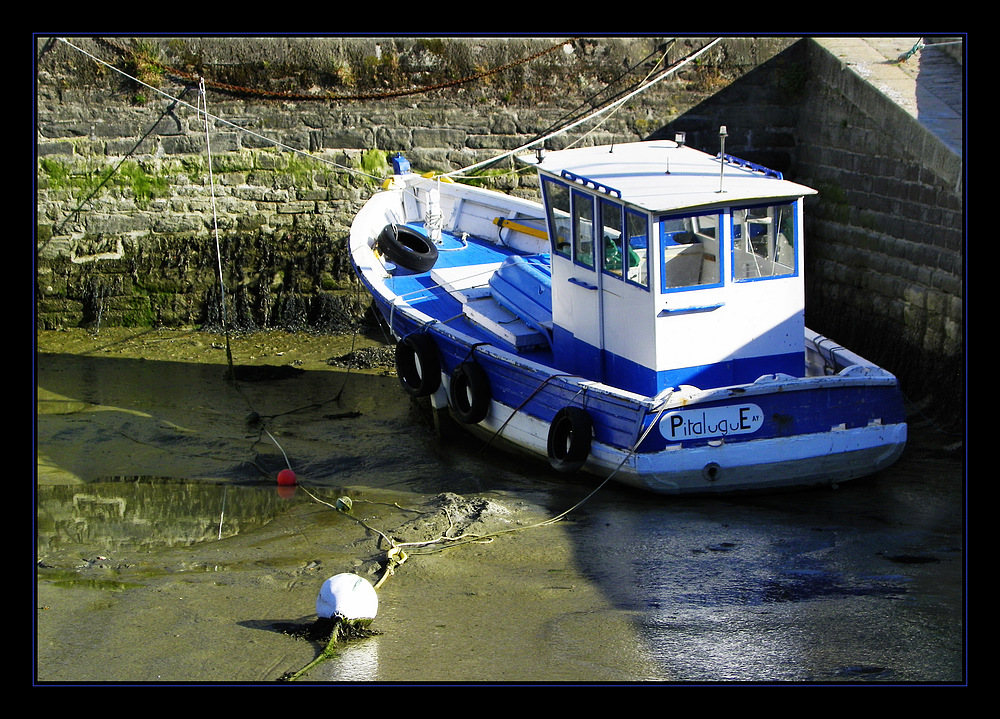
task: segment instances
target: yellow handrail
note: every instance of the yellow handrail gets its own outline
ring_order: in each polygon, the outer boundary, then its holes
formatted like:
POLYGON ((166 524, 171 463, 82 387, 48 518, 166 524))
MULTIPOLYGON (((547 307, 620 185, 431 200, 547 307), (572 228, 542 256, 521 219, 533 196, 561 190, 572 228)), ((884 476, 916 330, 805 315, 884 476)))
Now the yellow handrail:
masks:
POLYGON ((543 239, 549 239, 546 231, 511 221, 505 218, 497 217, 492 222, 501 228, 507 228, 511 230, 520 232, 534 236, 543 239))

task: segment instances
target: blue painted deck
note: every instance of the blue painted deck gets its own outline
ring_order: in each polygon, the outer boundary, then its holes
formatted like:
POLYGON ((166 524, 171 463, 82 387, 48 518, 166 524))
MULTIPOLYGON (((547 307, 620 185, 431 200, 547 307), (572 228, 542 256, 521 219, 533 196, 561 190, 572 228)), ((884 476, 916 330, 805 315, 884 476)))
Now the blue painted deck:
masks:
MULTIPOLYGON (((417 310, 471 336, 478 342, 494 344, 505 349, 503 343, 464 316, 462 302, 437 283, 431 276, 432 272, 451 268, 500 264, 508 257, 522 254, 517 251, 469 236, 464 241, 448 232, 442 232, 437 262, 431 272, 417 273, 398 267, 392 278, 386 282, 396 294, 417 310)), ((553 368, 553 356, 551 350, 543 348, 535 348, 518 352, 522 357, 553 368)), ((486 273, 476 283, 488 294, 490 274, 486 273)), ((407 223, 407 226, 420 231, 424 230, 422 223, 407 223)))

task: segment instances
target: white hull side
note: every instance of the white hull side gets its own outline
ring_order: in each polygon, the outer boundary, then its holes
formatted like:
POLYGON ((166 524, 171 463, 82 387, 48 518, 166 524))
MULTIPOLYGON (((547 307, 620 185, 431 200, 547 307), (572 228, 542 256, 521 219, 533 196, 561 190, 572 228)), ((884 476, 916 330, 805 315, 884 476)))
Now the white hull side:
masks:
MULTIPOLYGON (((668 448, 656 453, 633 453, 596 442, 591 445, 590 455, 582 470, 599 478, 613 478, 617 483, 661 494, 703 494, 782 489, 835 484, 870 475, 891 465, 901 456, 907 442, 907 424, 901 423, 850 429, 835 429, 827 432, 733 443, 720 442, 709 446, 668 448)), ((463 425, 470 433, 499 446, 503 446, 546 462, 548 423, 493 400, 488 416, 476 426, 463 425)), ((442 388, 431 401, 437 409, 447 409, 447 377, 442 376, 442 388)))

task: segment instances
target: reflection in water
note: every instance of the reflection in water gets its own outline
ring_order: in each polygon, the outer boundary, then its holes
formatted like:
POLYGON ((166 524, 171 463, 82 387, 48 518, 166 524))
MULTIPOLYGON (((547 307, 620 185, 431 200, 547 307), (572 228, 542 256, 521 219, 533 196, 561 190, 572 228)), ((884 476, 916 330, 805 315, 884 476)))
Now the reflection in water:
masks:
POLYGON ((224 379, 224 366, 109 359, 105 357, 40 355, 37 422, 38 461, 43 483, 71 480, 90 482, 109 476, 165 476, 228 481, 239 483, 273 481, 289 461, 299 478, 315 486, 336 487, 351 484, 394 486, 410 490, 418 483, 440 484, 441 463, 430 424, 417 416, 395 377, 323 371, 271 380, 241 383, 238 390, 224 379))
POLYGON ((318 681, 343 682, 369 682, 378 680, 378 637, 374 636, 364 640, 345 643, 334 656, 324 662, 309 676, 309 680, 318 681))
POLYGON ((961 508, 940 486, 919 476, 933 465, 925 461, 904 462, 888 474, 835 491, 810 491, 732 501, 695 501, 600 508, 584 510, 594 518, 580 535, 580 560, 601 585, 609 588, 617 605, 636 612, 638 630, 666 674, 680 681, 705 682, 841 681, 860 678, 884 681, 956 681, 962 678, 962 654, 954 649, 962 630, 961 601, 962 548, 945 538, 954 537, 961 508), (938 506, 931 520, 909 510, 913 494, 938 506))
POLYGON ((37 491, 37 549, 39 556, 59 549, 65 545, 84 545, 108 551, 124 548, 135 550, 187 545, 211 539, 220 539, 261 526, 284 509, 283 501, 272 488, 231 486, 161 478, 122 478, 121 480, 68 485, 40 486, 37 491))

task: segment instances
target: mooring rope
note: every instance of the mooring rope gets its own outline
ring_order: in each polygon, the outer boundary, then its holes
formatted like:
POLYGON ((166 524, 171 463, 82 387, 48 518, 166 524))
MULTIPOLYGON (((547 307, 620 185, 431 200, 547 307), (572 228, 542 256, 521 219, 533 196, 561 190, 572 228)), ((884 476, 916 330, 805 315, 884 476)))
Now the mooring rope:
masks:
POLYGON ((235 369, 233 363, 227 314, 225 287, 220 243, 219 239, 217 210, 215 196, 213 161, 211 149, 211 139, 207 101, 204 83, 199 85, 198 105, 199 113, 204 115, 205 127, 205 138, 208 162, 209 185, 213 224, 213 235, 215 244, 220 295, 220 316, 226 343, 227 359, 232 377, 232 381, 236 381, 235 369))
POLYGON ((149 124, 147 129, 139 138, 133 146, 117 163, 77 204, 75 208, 67 212, 65 219, 54 228, 49 239, 45 240, 46 245, 54 237, 60 234, 71 218, 77 219, 84 205, 94 198, 97 194, 121 168, 124 164, 153 132, 163 118, 171 114, 176 106, 176 100, 164 109, 156 120, 149 124))
MULTIPOLYGON (((633 445, 625 452, 617 466, 585 497, 563 512, 534 524, 482 534, 463 534, 456 537, 445 536, 422 542, 399 542, 361 519, 351 517, 390 544, 384 575, 375 586, 381 586, 400 564, 406 561, 406 549, 416 553, 434 551, 473 542, 491 541, 500 535, 553 524, 575 511, 600 491, 632 457, 651 430, 655 427, 666 408, 665 401, 647 428, 638 435, 633 445)), ((209 155, 209 178, 212 196, 213 220, 219 276, 223 328, 226 336, 227 359, 237 387, 230 343, 230 336, 226 313, 225 291, 214 193, 214 181, 210 143, 209 118, 287 150, 336 166, 345 171, 363 175, 376 180, 382 179, 304 152, 209 114, 207 106, 207 88, 211 83, 199 77, 199 104, 194 107, 128 74, 65 40, 60 40, 96 62, 169 99, 174 103, 190 107, 205 118, 206 139, 209 155)), ((670 76, 714 47, 722 39, 716 38, 698 50, 651 79, 647 78, 634 90, 587 115, 541 136, 519 147, 486 160, 435 178, 460 176, 474 169, 505 159, 602 115, 616 110, 629 100, 670 76)), ((420 93, 478 79, 539 57, 564 45, 560 43, 523 60, 452 82, 433 87, 339 98, 304 96, 294 99, 373 99, 420 93)), ((349 512, 351 505, 349 498, 342 498, 333 504, 321 499, 298 483, 301 489, 315 501, 343 513, 349 512)), ((264 427, 263 432, 278 446, 290 470, 291 463, 286 453, 271 433, 264 427)), ((550 380, 562 374, 548 378, 522 403, 521 408, 550 380)), ((242 91, 246 89, 216 84, 215 89, 242 91)), ((493 436, 498 435, 515 414, 516 409, 493 436)), ((278 97, 288 98, 289 94, 275 93, 278 97)), ((392 332, 391 309, 388 329, 392 332)), ((577 395, 586 392, 582 386, 577 395)))
POLYGON ((918 38, 918 40, 910 50, 905 53, 901 54, 897 57, 896 62, 901 64, 907 62, 909 58, 918 52, 927 49, 931 49, 949 45, 962 44, 961 40, 936 43, 932 43, 928 45, 923 42, 923 38, 918 38))
MULTIPOLYGON (((485 451, 496 437, 500 436, 507 425, 514 417, 520 411, 550 382, 558 378, 568 378, 578 376, 571 374, 551 374, 544 378, 528 396, 516 407, 512 411, 496 431, 489 438, 480 451, 485 451)), ((585 390, 582 387, 574 396, 574 399, 585 390)))
MULTIPOLYGON (((407 550, 411 554, 425 554, 438 552, 471 543, 489 543, 500 536, 551 525, 560 521, 581 507, 607 485, 626 463, 657 424, 667 408, 667 402, 664 401, 653 419, 628 450, 614 469, 592 490, 583 498, 567 509, 554 516, 529 525, 508 528, 485 533, 466 533, 453 537, 443 534, 436 538, 422 541, 408 542, 399 542, 387 533, 374 527, 364 520, 350 514, 354 502, 348 497, 341 497, 334 503, 321 499, 304 487, 300 488, 316 502, 348 516, 363 527, 376 534, 389 545, 382 577, 374 585, 376 589, 380 588, 396 569, 408 559, 407 550)), ((454 525, 449 514, 445 511, 451 527, 454 525)))
MULTIPOLYGON (((205 138, 208 162, 209 187, 213 220, 213 231, 217 261, 218 278, 220 298, 220 319, 225 340, 226 353, 231 383, 247 404, 253 416, 261 417, 254 409, 253 404, 243 391, 238 379, 233 357, 231 343, 231 335, 228 317, 221 247, 219 239, 219 235, 214 181, 213 158, 211 150, 211 138, 207 97, 204 82, 199 85, 198 112, 204 116, 205 126, 205 138)), ((284 449, 265 426, 262 430, 282 453, 288 469, 292 469, 291 463, 284 449)), ((221 534, 221 518, 220 520, 220 536, 221 534)))
POLYGON ((674 74, 678 70, 694 61, 721 41, 721 38, 715 38, 706 45, 664 71, 659 75, 618 99, 582 118, 522 145, 488 160, 476 163, 443 175, 449 177, 459 176, 479 167, 513 156, 587 122, 596 117, 616 109, 631 99, 674 74))
MULTIPOLYGON (((623 106, 619 104, 604 117, 586 132, 565 147, 568 149, 580 143, 595 132, 623 106)), ((658 67, 665 61, 670 49, 668 44, 660 58, 646 76, 639 84, 639 86, 648 81, 658 67)))

